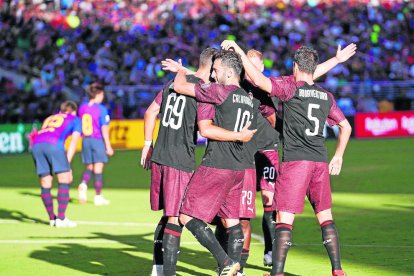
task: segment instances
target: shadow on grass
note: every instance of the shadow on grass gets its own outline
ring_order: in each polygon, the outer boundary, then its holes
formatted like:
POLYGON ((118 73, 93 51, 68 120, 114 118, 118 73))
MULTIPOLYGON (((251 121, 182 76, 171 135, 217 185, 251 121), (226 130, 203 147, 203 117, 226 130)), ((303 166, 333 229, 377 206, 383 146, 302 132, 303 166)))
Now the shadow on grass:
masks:
MULTIPOLYGON (((21 192, 20 193, 20 194, 26 196, 30 196, 40 198, 40 194, 38 193, 23 191, 21 192)), ((73 203, 75 204, 79 203, 78 200, 74 199, 73 196, 69 199, 69 203, 73 203)), ((56 190, 56 195, 54 196, 53 197, 53 193, 52 191, 52 196, 54 200, 58 200, 57 199, 57 187, 56 190)), ((53 202, 55 203, 57 201, 53 202)))
POLYGON ((13 220, 28 223, 32 223, 49 224, 49 221, 47 221, 41 220, 37 218, 31 217, 20 211, 14 210, 0 209, 0 219, 9 220, 13 220))
MULTIPOLYGON (((152 268, 152 260, 153 242, 147 237, 151 237, 154 233, 149 233, 138 235, 112 235, 104 233, 93 233, 95 236, 83 237, 92 240, 105 240, 114 241, 125 246, 120 248, 119 246, 115 248, 98 246, 88 246, 84 244, 74 243, 66 243, 48 246, 43 249, 32 252, 29 257, 44 261, 52 264, 59 265, 82 272, 90 274, 109 275, 150 275, 152 268), (136 255, 143 253, 147 254, 148 258, 136 255)), ((181 248, 177 270, 177 276, 181 273, 186 273, 191 275, 206 276, 211 274, 202 273, 181 265, 180 262, 184 262, 194 266, 213 271, 215 263, 212 257, 208 252, 198 251, 187 248, 181 248)), ((71 237, 66 237, 68 241, 72 239, 71 237)), ((93 244, 99 245, 99 242, 93 242, 93 244)))

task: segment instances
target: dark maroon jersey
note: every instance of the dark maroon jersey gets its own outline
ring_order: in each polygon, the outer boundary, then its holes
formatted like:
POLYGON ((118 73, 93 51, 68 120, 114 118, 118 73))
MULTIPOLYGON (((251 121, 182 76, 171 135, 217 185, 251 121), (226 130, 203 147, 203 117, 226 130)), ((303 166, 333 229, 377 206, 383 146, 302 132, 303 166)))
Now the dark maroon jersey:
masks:
MULTIPOLYGON (((253 103, 252 98, 246 91, 239 87, 232 85, 222 85, 214 83, 208 83, 206 84, 197 84, 195 88, 195 94, 197 101, 215 105, 215 125, 231 131, 240 131, 253 117, 253 103)), ((235 142, 228 142, 209 140, 203 160, 201 164, 208 167, 237 170, 245 170, 243 151, 243 144, 235 142)))
POLYGON ((260 103, 258 110, 260 113, 257 117, 257 131, 254 137, 256 141, 257 146, 257 150, 266 150, 277 149, 279 142, 280 142, 279 137, 280 135, 278 131, 273 128, 270 124, 265 118, 274 114, 276 111, 274 104, 271 97, 265 92, 254 86, 247 81, 244 81, 242 84, 243 89, 252 94, 254 98, 258 100, 260 103))
POLYGON ((320 162, 327 162, 327 151, 324 144, 323 129, 326 120, 331 125, 338 124, 346 118, 337 106, 332 94, 315 84, 310 85, 302 81, 296 82, 293 76, 285 77, 270 78, 272 85, 272 90, 271 95, 279 98, 283 103, 283 161, 289 161, 306 160, 320 162))
MULTIPOLYGON (((154 148, 151 161, 180 170, 190 172, 195 169, 195 149, 197 137, 196 119, 197 109, 196 101, 194 98, 178 94, 172 89, 172 81, 157 96, 155 100, 160 106, 160 123, 158 135, 154 148)), ((187 75, 187 81, 193 83, 198 83, 200 79, 192 75, 187 75)))

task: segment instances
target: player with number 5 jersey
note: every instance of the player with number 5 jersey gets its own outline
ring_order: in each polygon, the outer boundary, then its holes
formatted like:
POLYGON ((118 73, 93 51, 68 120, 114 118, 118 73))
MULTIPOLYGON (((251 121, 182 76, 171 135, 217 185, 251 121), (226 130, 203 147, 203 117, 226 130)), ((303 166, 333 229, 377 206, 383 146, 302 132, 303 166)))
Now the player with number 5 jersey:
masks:
POLYGON ((108 162, 108 155, 112 156, 114 152, 111 145, 109 137, 109 125, 110 119, 107 108, 102 104, 104 97, 104 89, 102 85, 98 83, 92 83, 87 90, 89 101, 81 105, 79 109, 79 115, 82 120, 82 134, 83 138, 82 145, 82 161, 86 166, 81 183, 78 187, 78 198, 80 203, 86 203, 87 199, 87 193, 88 183, 93 174, 94 177, 95 195, 94 200, 94 204, 98 206, 107 205, 110 203, 102 194, 103 184, 103 176, 104 164, 108 162))

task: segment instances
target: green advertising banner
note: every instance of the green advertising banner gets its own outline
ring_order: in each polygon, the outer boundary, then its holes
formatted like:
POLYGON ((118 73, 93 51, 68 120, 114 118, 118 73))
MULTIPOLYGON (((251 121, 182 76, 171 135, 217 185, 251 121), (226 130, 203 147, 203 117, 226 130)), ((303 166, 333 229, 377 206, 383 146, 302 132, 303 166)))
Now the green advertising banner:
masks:
POLYGON ((40 124, 0 124, 0 154, 9 154, 27 152, 29 149, 29 141, 28 136, 32 131, 35 128, 39 129, 40 124))

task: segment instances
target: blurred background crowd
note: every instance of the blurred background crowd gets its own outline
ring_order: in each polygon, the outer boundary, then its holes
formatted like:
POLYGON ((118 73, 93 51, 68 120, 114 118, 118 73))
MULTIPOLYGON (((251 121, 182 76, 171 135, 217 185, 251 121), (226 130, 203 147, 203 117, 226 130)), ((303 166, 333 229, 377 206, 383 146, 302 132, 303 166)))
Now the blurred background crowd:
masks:
POLYGON ((264 53, 265 74, 269 76, 289 75, 292 71, 292 53, 303 44, 312 45, 320 53, 320 60, 324 61, 335 55, 338 45, 344 46, 352 42, 358 45, 358 54, 345 64, 341 64, 318 81, 321 85, 335 94, 338 104, 347 116, 353 116, 357 112, 378 112, 413 109, 414 85, 414 3, 410 1, 383 1, 379 0, 347 1, 332 0, 328 1, 311 0, 294 1, 270 0, 240 1, 174 0, 166 1, 118 0, 114 1, 98 0, 0 0, 0 123, 32 122, 40 121, 53 112, 62 100, 69 98, 82 101, 87 84, 97 80, 105 84, 107 92, 106 103, 111 111, 111 118, 141 118, 154 96, 172 76, 162 71, 160 61, 166 58, 182 59, 185 66, 197 67, 200 50, 208 46, 218 48, 223 39, 234 39, 246 49, 254 48, 264 53))

